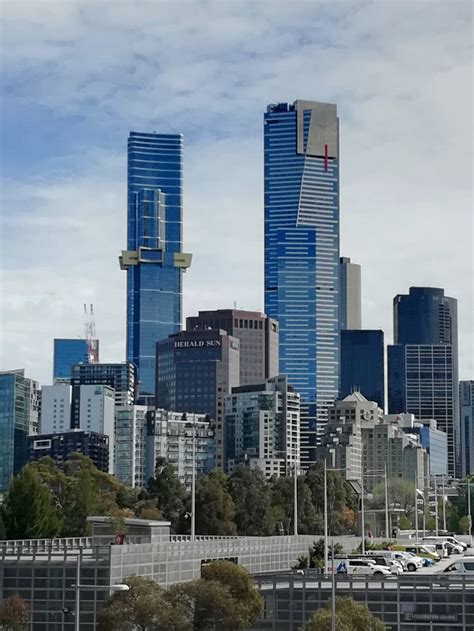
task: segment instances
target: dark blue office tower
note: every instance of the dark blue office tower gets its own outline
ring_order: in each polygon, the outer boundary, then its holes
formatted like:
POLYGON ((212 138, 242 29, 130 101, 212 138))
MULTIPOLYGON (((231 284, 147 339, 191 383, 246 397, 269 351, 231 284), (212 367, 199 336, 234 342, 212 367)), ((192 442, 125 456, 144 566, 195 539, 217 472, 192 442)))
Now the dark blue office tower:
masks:
POLYGON ((190 265, 191 255, 182 254, 182 135, 131 132, 128 142, 128 226, 127 249, 120 258, 121 267, 127 271, 127 360, 136 366, 139 384, 139 401, 152 402, 155 390, 155 344, 180 330, 182 305, 182 272, 190 265))
POLYGON ((341 330, 341 373, 340 400, 355 390, 360 391, 366 399, 377 402, 379 407, 384 411, 384 334, 382 330, 341 330))
POLYGON ((444 296, 444 290, 439 288, 411 287, 408 295, 397 295, 394 299, 394 345, 388 347, 388 403, 389 413, 409 412, 413 414, 419 419, 436 419, 438 428, 448 434, 448 474, 458 476, 460 469, 459 394, 458 377, 457 304, 457 300, 444 296))

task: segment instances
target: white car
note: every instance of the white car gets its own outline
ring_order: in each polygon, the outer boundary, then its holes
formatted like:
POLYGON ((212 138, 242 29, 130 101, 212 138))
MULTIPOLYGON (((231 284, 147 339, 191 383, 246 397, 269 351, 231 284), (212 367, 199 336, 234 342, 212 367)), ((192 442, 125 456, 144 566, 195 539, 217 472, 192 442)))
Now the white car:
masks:
POLYGON ((432 542, 436 544, 445 544, 448 549, 448 553, 461 554, 467 549, 467 545, 465 549, 464 544, 463 544, 450 536, 442 536, 438 537, 427 537, 422 540, 427 543, 432 542))
POLYGON ((450 535, 444 536, 443 535, 438 537, 432 536, 425 537, 423 540, 428 542, 428 540, 437 541, 445 541, 453 545, 460 546, 465 552, 468 548, 468 545, 465 543, 454 537, 450 535))
POLYGON ((474 575, 474 556, 467 556, 455 561, 446 567, 442 573, 467 574, 474 575))
POLYGON ((391 576, 391 571, 387 567, 378 565, 370 559, 335 559, 335 570, 337 574, 357 575, 364 576, 368 575, 377 576, 391 576))
POLYGON ((419 557, 410 552, 395 552, 395 559, 404 561, 404 565, 407 571, 413 572, 422 567, 424 564, 423 560, 419 557))

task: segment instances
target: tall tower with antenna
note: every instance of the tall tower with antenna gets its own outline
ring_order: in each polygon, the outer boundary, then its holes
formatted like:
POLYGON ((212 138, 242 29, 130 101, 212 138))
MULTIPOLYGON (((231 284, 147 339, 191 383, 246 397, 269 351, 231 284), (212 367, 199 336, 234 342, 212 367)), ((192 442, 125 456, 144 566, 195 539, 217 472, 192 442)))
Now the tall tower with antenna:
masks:
POLYGON ((98 363, 98 343, 96 337, 95 319, 94 315, 93 304, 90 304, 89 312, 85 303, 84 306, 84 328, 85 338, 87 345, 88 363, 98 363))

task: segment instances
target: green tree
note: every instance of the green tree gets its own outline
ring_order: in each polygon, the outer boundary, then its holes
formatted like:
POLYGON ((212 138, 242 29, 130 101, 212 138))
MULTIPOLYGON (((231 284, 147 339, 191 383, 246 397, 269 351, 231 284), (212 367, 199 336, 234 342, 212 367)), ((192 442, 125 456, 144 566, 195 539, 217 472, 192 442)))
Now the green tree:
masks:
POLYGON ((3 601, 0 605, 0 631, 26 631, 29 625, 28 605, 23 601, 19 595, 14 594, 3 601))
POLYGON ((156 505, 164 519, 170 521, 175 532, 179 529, 179 525, 185 511, 185 506, 186 492, 184 487, 176 476, 173 466, 164 458, 161 457, 156 460, 155 476, 149 480, 148 487, 149 496, 156 501, 156 505))
POLYGON ((402 515, 399 520, 399 527, 401 530, 405 530, 409 529, 411 524, 409 519, 406 515, 402 515))
POLYGON ((130 587, 129 592, 117 592, 110 597, 98 615, 97 631, 187 631, 192 629, 189 624, 188 613, 183 605, 178 601, 172 603, 167 592, 156 583, 150 580, 140 577, 131 577, 124 582, 130 587))
MULTIPOLYGON (((285 533, 290 534, 294 531, 294 479, 291 477, 279 477, 271 480, 271 499, 275 520, 283 523, 285 533)), ((317 514, 313 505, 310 488, 305 483, 305 478, 301 475, 298 479, 297 497, 298 501, 298 534, 306 534, 321 533, 323 530, 323 518, 322 514, 317 514)))
POLYGON ((1 506, 0 507, 0 540, 2 540, 6 539, 6 531, 4 523, 3 512, 3 510, 1 506))
POLYGON ((226 561, 216 561, 203 568, 203 577, 192 582, 179 584, 169 589, 169 598, 173 605, 184 606, 187 610, 190 624, 189 629, 195 631, 240 631, 244 629, 248 629, 261 613, 263 608, 263 602, 248 572, 242 567, 226 561))
POLYGON ((470 521, 468 516, 464 515, 459 521, 458 528, 457 530, 462 534, 469 534, 470 521))
MULTIPOLYGON (((355 510, 357 506, 357 499, 354 492, 350 486, 342 477, 339 472, 328 469, 327 474, 328 518, 328 524, 330 533, 335 535, 348 533, 355 527, 355 510)), ((310 489, 314 507, 317 513, 323 514, 324 508, 324 465, 321 463, 317 463, 309 468, 305 476, 305 482, 310 489)))
MULTIPOLYGON (((377 618, 373 615, 365 604, 358 603, 348 597, 336 598, 336 628, 340 631, 385 631, 385 625, 377 618)), ((332 618, 331 603, 328 603, 325 607, 318 610, 313 614, 308 622, 304 627, 304 631, 330 631, 332 618)))
POLYGON ((196 533, 201 534, 224 535, 235 535, 237 531, 236 525, 234 520, 235 516, 235 505, 227 487, 227 477, 221 472, 216 470, 207 475, 201 476, 198 480, 196 486, 196 533))
POLYGON ((261 469, 240 465, 228 479, 228 488, 235 506, 235 521, 239 535, 254 536, 267 536, 275 533, 275 520, 271 502, 270 488, 261 469))
POLYGON ((232 597, 236 602, 234 615, 240 620, 243 627, 249 627, 262 612, 263 608, 263 600, 248 571, 240 565, 227 561, 216 561, 204 567, 202 571, 202 578, 206 581, 215 581, 228 588, 232 597))
POLYGON ((3 507, 3 512, 6 534, 9 539, 46 538, 55 536, 61 532, 62 527, 60 515, 54 506, 49 491, 42 483, 32 465, 26 465, 13 479, 5 496, 3 507))

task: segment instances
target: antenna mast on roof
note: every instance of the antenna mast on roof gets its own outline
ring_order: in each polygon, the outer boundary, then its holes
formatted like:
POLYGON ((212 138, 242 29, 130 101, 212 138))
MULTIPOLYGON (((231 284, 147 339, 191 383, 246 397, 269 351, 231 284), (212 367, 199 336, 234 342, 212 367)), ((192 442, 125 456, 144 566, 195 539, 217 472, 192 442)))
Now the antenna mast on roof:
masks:
POLYGON ((90 304, 90 309, 88 313, 87 304, 84 304, 84 327, 85 337, 87 344, 88 363, 96 363, 98 359, 97 346, 95 322, 93 307, 93 304, 90 304))

